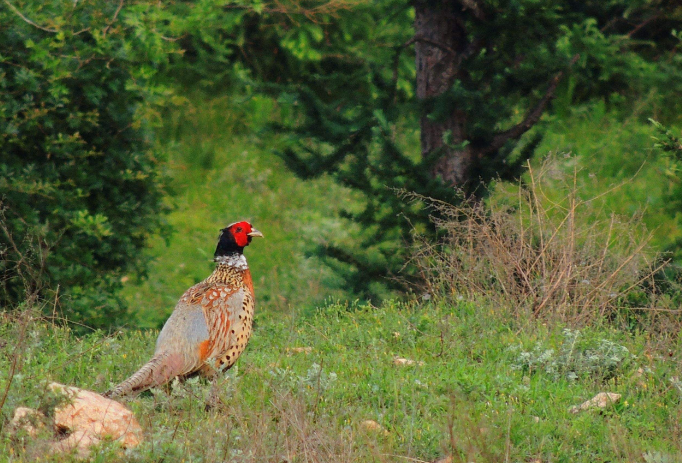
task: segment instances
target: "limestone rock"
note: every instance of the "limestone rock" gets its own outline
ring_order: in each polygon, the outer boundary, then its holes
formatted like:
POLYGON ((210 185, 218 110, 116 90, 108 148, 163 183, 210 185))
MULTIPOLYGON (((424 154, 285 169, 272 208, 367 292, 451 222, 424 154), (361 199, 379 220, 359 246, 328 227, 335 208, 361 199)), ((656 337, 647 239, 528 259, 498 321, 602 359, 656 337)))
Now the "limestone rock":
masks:
POLYGON ((421 361, 417 361, 410 359, 404 358, 398 357, 400 356, 395 356, 393 359, 393 364, 397 366, 415 366, 413 365, 423 366, 425 362, 421 361))
POLYGON ((609 405, 614 404, 620 400, 621 396, 620 394, 614 393, 601 392, 591 399, 585 402, 578 406, 574 406, 569 409, 569 412, 574 414, 586 410, 595 408, 604 409, 609 405))
POLYGON ((54 418, 56 427, 72 432, 66 445, 76 444, 78 448, 92 445, 100 440, 107 439, 119 442, 124 448, 136 447, 142 441, 142 429, 130 410, 118 402, 106 398, 94 392, 55 383, 51 383, 49 386, 52 391, 65 393, 70 398, 71 403, 56 408, 54 418))
POLYGON ((25 407, 18 407, 15 411, 10 424, 13 429, 24 429, 31 437, 35 437, 40 429, 45 427, 46 418, 44 414, 37 410, 25 407))
POLYGON ((75 431, 66 438, 56 442, 51 445, 52 451, 56 453, 68 453, 75 450, 76 454, 79 458, 87 458, 90 453, 90 448, 100 442, 101 440, 86 431, 80 430, 75 431))
MULTIPOLYGON (((53 391, 66 395, 70 400, 54 409, 54 432, 56 436, 66 433, 67 437, 52 443, 51 448, 53 453, 75 452, 79 458, 87 458, 90 454, 90 448, 103 440, 111 440, 119 443, 124 448, 136 447, 142 441, 142 429, 130 410, 118 402, 106 398, 94 392, 67 386, 57 383, 50 383, 49 388, 53 391)), ((46 426, 48 419, 44 414, 37 410, 19 406, 15 411, 11 424, 14 429, 23 429, 30 435, 35 437, 40 429, 46 426)))
POLYGON ((383 433, 384 435, 388 435, 389 433, 382 425, 377 422, 373 420, 365 420, 360 423, 360 426, 364 429, 368 431, 377 432, 383 433))

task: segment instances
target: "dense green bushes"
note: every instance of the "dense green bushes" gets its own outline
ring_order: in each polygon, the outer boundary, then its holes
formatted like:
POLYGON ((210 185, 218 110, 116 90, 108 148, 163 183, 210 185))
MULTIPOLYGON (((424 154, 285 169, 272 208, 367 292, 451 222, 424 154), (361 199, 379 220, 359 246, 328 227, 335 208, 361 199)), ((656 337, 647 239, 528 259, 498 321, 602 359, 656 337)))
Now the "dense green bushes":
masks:
POLYGON ((5 5, 0 11, 0 193, 3 213, 0 241, 2 283, 0 305, 10 307, 25 298, 25 292, 42 297, 54 297, 48 293, 60 286, 59 297, 69 297, 69 303, 62 305, 67 315, 100 327, 120 322, 124 307, 112 292, 124 272, 144 269, 141 250, 147 237, 162 230, 162 190, 158 168, 158 153, 151 152, 148 126, 154 115, 151 109, 164 94, 164 88, 150 84, 157 65, 165 60, 169 50, 156 24, 150 24, 149 3, 140 1, 127 5, 124 11, 118 3, 56 1, 48 2, 31 1, 5 5))

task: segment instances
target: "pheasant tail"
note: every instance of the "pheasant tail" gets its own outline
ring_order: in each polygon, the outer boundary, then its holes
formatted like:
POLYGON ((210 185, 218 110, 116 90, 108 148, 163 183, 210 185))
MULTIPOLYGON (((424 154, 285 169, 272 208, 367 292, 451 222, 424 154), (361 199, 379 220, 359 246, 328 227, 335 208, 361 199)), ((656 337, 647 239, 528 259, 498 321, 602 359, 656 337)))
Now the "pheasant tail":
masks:
POLYGON ((129 378, 103 394, 107 397, 113 398, 142 392, 150 388, 164 384, 174 377, 184 373, 184 363, 181 356, 167 352, 159 352, 154 355, 151 360, 144 365, 135 373, 129 378))

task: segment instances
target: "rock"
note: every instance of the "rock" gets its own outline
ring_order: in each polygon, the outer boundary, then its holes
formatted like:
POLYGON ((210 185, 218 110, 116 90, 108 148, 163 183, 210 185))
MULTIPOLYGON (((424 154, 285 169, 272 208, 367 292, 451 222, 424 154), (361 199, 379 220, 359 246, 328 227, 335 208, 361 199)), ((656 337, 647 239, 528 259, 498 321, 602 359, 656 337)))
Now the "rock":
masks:
POLYGON ((80 430, 75 431, 66 438, 52 444, 51 447, 52 452, 57 453, 68 453, 75 451, 77 456, 80 458, 87 458, 90 454, 90 448, 100 442, 101 440, 86 431, 80 430))
MULTIPOLYGON (((54 435, 67 434, 67 437, 52 443, 50 447, 53 453, 75 452, 79 458, 87 458, 90 454, 90 448, 103 440, 110 440, 118 442, 124 448, 136 447, 142 441, 142 429, 130 410, 118 402, 106 398, 94 392, 67 386, 57 383, 52 383, 48 386, 52 391, 66 395, 70 399, 66 403, 55 408, 54 413, 54 435)), ((19 407, 15 411, 11 424, 13 428, 26 430, 28 434, 35 437, 40 429, 45 427, 48 421, 46 416, 39 411, 24 407, 19 407)))
POLYGON ((569 409, 569 412, 574 414, 586 410, 596 408, 602 409, 605 408, 609 405, 614 404, 620 400, 621 395, 616 393, 611 393, 601 392, 591 399, 585 402, 578 406, 574 406, 569 409))
POLYGON ((35 437, 38 433, 39 430, 45 427, 46 416, 42 413, 40 411, 25 407, 19 407, 15 410, 13 418, 10 424, 13 429, 24 429, 31 437, 35 437))
POLYGON ((364 429, 368 431, 376 432, 380 432, 384 434, 384 435, 388 435, 389 433, 382 425, 377 422, 373 420, 365 420, 360 423, 360 426, 364 429))
POLYGON ((80 449, 106 439, 117 441, 125 448, 136 447, 142 441, 142 429, 130 410, 118 402, 106 398, 94 392, 73 387, 69 387, 56 383, 50 383, 49 388, 54 391, 64 393, 71 399, 71 403, 58 407, 55 411, 54 421, 57 428, 71 432, 64 445, 69 446, 75 446, 80 449))
POLYGON ((397 356, 393 358, 393 364, 397 366, 411 366, 416 365, 423 366, 425 362, 421 361, 417 361, 410 359, 402 358, 397 356))

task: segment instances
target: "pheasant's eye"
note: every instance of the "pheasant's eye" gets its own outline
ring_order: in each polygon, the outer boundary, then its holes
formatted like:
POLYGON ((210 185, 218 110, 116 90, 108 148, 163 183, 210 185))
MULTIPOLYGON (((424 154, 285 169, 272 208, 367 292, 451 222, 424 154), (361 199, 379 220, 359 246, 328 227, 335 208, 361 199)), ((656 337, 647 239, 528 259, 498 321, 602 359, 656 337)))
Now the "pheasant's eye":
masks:
POLYGON ((237 233, 242 232, 242 228, 240 227, 239 226, 236 230, 237 233))

